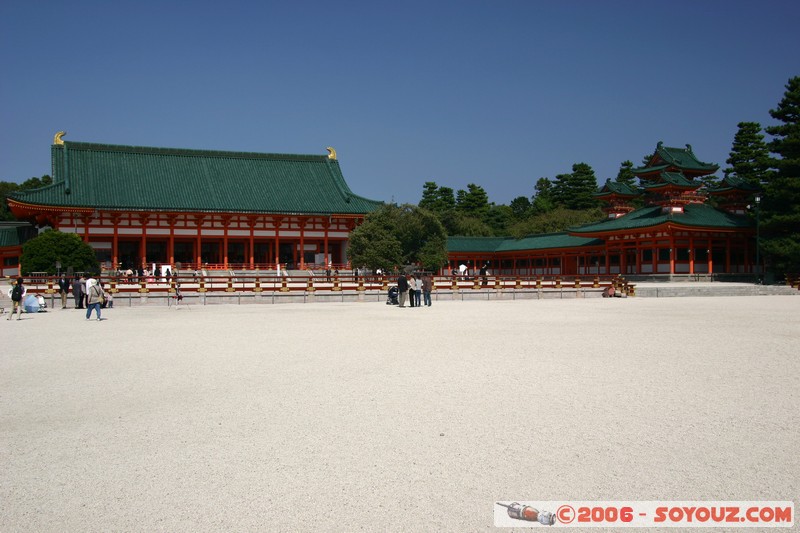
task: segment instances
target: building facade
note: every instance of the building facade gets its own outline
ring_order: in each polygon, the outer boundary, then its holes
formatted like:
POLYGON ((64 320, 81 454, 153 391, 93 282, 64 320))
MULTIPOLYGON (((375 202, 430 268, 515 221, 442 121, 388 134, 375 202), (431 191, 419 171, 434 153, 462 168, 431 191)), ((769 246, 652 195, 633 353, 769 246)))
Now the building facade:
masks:
POLYGON ((607 219, 551 235, 534 235, 522 239, 502 238, 452 238, 447 242, 451 267, 464 264, 475 271, 486 263, 494 272, 512 275, 563 275, 567 276, 620 275, 754 274, 761 270, 756 264, 756 227, 745 209, 759 189, 734 178, 725 178, 715 187, 704 190, 699 178, 713 174, 720 167, 698 160, 689 144, 684 148, 670 148, 659 142, 647 165, 633 170, 642 187, 638 189, 608 181, 595 196, 606 204, 607 219), (639 198, 643 206, 635 209, 632 202, 639 198), (716 206, 708 204, 709 197, 714 199, 716 206))
POLYGON ((58 133, 51 148, 53 185, 12 194, 7 205, 18 219, 32 222, 39 228, 47 227, 77 234, 95 249, 98 258, 108 269, 147 268, 152 264, 180 265, 185 268, 234 269, 306 268, 345 264, 349 232, 382 203, 353 194, 344 179, 334 149, 328 148, 328 155, 295 155, 139 147, 65 141, 58 133))

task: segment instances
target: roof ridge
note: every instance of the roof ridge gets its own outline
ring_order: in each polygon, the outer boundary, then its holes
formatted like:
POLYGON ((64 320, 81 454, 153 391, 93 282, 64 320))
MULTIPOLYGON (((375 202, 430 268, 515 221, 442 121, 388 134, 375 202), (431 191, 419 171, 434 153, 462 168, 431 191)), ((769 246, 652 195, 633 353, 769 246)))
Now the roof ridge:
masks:
POLYGON ((321 154, 295 154, 251 152, 185 148, 161 147, 125 145, 71 141, 65 141, 63 145, 68 146, 70 150, 98 151, 108 152, 135 153, 154 155, 165 155, 226 158, 253 159, 265 159, 311 161, 327 161, 329 156, 321 154))

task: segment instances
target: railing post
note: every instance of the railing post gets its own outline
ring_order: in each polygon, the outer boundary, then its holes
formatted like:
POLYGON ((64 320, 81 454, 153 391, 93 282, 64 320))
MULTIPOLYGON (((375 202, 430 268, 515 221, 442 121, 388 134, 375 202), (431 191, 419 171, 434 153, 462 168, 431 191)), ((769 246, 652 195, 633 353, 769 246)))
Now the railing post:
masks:
POLYGON ((542 289, 542 276, 541 275, 536 277, 536 289, 542 289))
POLYGON ((593 288, 599 288, 600 286, 599 276, 595 276, 594 279, 593 284, 593 288))
POLYGON ((561 289, 562 287, 562 280, 560 275, 556 277, 555 284, 555 288, 557 289, 561 289))
POLYGON ((574 281, 574 288, 579 289, 581 288, 581 281, 579 277, 576 277, 574 281))
POLYGON ((314 292, 315 290, 315 288, 313 282, 313 278, 311 277, 309 277, 307 281, 307 285, 306 290, 308 292, 314 292))

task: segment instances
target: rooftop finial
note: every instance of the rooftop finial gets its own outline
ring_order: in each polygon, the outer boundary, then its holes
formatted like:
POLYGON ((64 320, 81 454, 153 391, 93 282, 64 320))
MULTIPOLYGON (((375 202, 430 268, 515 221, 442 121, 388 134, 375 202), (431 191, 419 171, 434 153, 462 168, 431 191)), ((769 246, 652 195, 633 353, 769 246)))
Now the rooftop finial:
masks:
POLYGON ((337 158, 336 150, 335 149, 331 147, 327 147, 326 150, 329 152, 328 157, 328 158, 332 160, 336 160, 337 158))
POLYGON ((62 137, 66 135, 67 131, 60 131, 55 134, 53 142, 54 145, 63 145, 64 143, 62 137))

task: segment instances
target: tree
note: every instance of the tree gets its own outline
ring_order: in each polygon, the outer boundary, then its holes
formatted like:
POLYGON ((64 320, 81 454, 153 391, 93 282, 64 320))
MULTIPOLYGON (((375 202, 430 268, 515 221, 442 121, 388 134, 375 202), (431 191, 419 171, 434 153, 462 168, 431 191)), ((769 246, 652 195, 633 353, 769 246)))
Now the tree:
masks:
POLYGON ((511 200, 509 205, 513 219, 522 220, 526 218, 530 215, 531 206, 532 206, 531 202, 526 196, 519 196, 511 200))
POLYGON ((532 214, 540 214, 550 211, 555 208, 555 202, 553 196, 553 183, 548 177, 540 177, 535 186, 535 196, 534 196, 531 208, 532 214))
POLYGON ((62 270, 71 268, 75 271, 89 271, 94 272, 99 271, 99 263, 96 257, 94 250, 77 235, 70 233, 64 233, 54 230, 46 230, 45 232, 25 243, 22 248, 21 265, 22 272, 46 272, 50 274, 57 274, 56 262, 60 263, 62 270))
POLYGON ((40 178, 33 177, 19 184, 10 182, 0 181, 0 198, 3 198, 0 202, 0 221, 4 221, 15 220, 15 218, 8 208, 6 200, 10 194, 17 191, 35 189, 52 184, 52 179, 49 175, 45 175, 40 178))
POLYGON ((419 203, 419 207, 431 211, 440 215, 455 208, 456 203, 453 189, 448 187, 440 187, 434 182, 424 182, 422 198, 419 203))
POLYGON ((635 181, 636 177, 632 171, 633 167, 632 161, 626 160, 621 163, 620 168, 614 182, 620 183, 626 185, 632 189, 636 189, 635 181))
POLYGON ((423 184, 423 190, 422 197, 418 205, 419 207, 434 211, 436 206, 437 200, 438 187, 436 183, 432 181, 428 181, 423 184))
POLYGON ((597 184, 595 175, 593 170, 587 163, 577 163, 572 166, 573 173, 569 174, 561 174, 556 177, 556 181, 553 187, 553 194, 555 203, 569 209, 575 209, 579 210, 592 208, 597 206, 597 201, 593 194, 597 191, 597 184))
POLYGON ((739 122, 730 153, 726 163, 732 166, 723 170, 726 177, 733 175, 752 185, 759 187, 769 179, 769 170, 771 163, 768 148, 761 133, 761 125, 756 122, 739 122))
MULTIPOLYGON (((511 207, 504 205, 495 205, 493 204, 485 214, 483 218, 484 223, 491 228, 494 235, 499 236, 507 235, 507 227, 514 217, 513 212, 511 207)), ((520 197, 526 200, 528 198, 520 197)))
POLYGON ((489 209, 489 202, 488 195, 483 188, 475 184, 470 183, 467 187, 468 191, 458 190, 456 198, 456 208, 463 213, 473 216, 482 217, 489 209))
POLYGON ((793 274, 800 272, 800 77, 793 77, 788 81, 783 98, 776 109, 770 110, 770 115, 782 124, 765 128, 766 132, 773 137, 769 144, 769 151, 779 156, 771 160, 771 166, 777 171, 772 175, 767 176, 768 180, 764 188, 764 197, 760 207, 761 231, 761 248, 778 273, 793 274))
POLYGON ((446 239, 447 235, 437 216, 430 211, 410 205, 397 206, 393 205, 386 205, 367 216, 364 222, 351 233, 348 257, 353 265, 364 265, 372 269, 381 268, 385 269, 408 264, 420 264, 426 269, 437 270, 447 262, 446 239))
POLYGON ((533 234, 561 232, 569 228, 586 224, 602 219, 603 213, 601 209, 596 207, 592 209, 580 210, 571 210, 561 207, 557 207, 551 211, 536 215, 526 220, 513 225, 510 232, 514 237, 519 238, 533 234))

